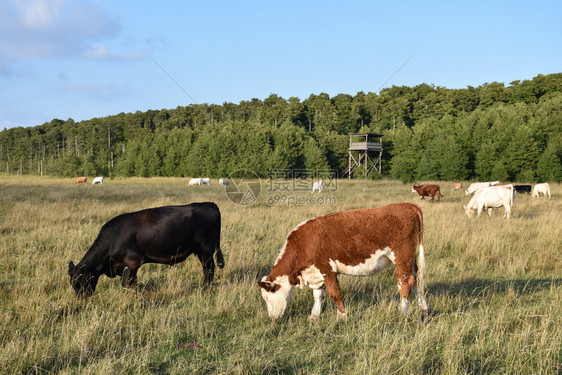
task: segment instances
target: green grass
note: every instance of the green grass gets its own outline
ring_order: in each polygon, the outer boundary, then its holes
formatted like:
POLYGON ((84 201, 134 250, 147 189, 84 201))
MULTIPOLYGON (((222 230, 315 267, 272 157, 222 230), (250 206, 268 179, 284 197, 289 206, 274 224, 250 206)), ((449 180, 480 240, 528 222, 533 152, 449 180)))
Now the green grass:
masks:
MULTIPOLYGON (((562 184, 551 184, 553 199, 517 195, 510 221, 503 219, 503 209, 495 210, 493 217, 467 218, 461 206, 469 200, 463 193, 449 190, 451 183, 440 182, 445 197, 438 203, 422 202, 409 186, 393 181, 339 181, 337 192, 323 192, 322 196, 335 198, 337 204, 288 206, 279 204, 269 207, 265 182, 258 203, 245 207, 232 204, 215 179, 212 186, 187 187, 187 179, 106 179, 104 186, 74 185, 70 179, 1 176, 0 187, 0 372, 8 374, 28 373, 93 374, 128 373, 197 374, 238 373, 355 374, 562 374, 561 356, 562 338, 562 184), (302 220, 334 211, 388 204, 401 201, 417 202, 424 212, 426 261, 428 266, 426 291, 431 315, 425 323, 420 323, 417 303, 412 303, 408 318, 401 317, 393 267, 366 278, 339 276, 348 317, 338 319, 333 301, 327 297, 321 317, 315 324, 307 320, 313 301, 310 289, 297 289, 286 317, 275 323, 270 322, 256 281, 268 273, 289 231, 302 220), (213 291, 202 292, 202 268, 193 256, 177 266, 145 265, 139 270, 137 290, 123 289, 118 280, 101 276, 95 295, 86 302, 77 300, 69 283, 67 269, 68 260, 79 261, 105 222, 119 213, 168 204, 184 204, 197 201, 215 201, 223 216, 221 243, 227 266, 217 272, 213 291), (181 344, 200 342, 198 350, 182 349, 181 344)), ((311 197, 311 192, 289 192, 291 196, 311 197)))

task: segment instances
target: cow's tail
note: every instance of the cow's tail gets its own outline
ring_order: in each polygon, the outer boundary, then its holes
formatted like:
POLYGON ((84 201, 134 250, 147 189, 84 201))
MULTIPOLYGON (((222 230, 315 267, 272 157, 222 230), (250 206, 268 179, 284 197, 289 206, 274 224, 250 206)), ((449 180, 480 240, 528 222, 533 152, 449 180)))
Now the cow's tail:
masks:
POLYGON ((418 215, 420 223, 419 228, 419 250, 417 260, 417 265, 418 269, 416 277, 416 285, 417 289, 420 299, 425 300, 424 286, 425 282, 424 280, 426 271, 426 267, 424 250, 423 243, 423 215, 422 211, 418 207, 418 215))
MULTIPOLYGON (((215 255, 216 261, 219 268, 223 269, 225 265, 225 263, 223 255, 221 250, 220 243, 221 225, 222 227, 221 219, 220 210, 219 213, 219 219, 218 236, 216 244, 215 255)), ((218 211, 218 206, 217 209, 218 211)))
POLYGON ((225 265, 225 263, 221 249, 220 244, 220 218, 219 221, 219 229, 218 238, 216 243, 215 252, 215 256, 218 267, 222 269, 225 265))

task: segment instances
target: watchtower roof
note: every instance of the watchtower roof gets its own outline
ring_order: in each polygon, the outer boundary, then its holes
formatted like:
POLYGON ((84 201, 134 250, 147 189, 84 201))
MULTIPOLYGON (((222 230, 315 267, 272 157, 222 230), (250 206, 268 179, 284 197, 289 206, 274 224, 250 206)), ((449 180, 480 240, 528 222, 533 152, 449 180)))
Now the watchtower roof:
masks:
POLYGON ((380 137, 384 136, 382 134, 372 133, 353 133, 348 135, 351 137, 355 136, 370 137, 380 137))

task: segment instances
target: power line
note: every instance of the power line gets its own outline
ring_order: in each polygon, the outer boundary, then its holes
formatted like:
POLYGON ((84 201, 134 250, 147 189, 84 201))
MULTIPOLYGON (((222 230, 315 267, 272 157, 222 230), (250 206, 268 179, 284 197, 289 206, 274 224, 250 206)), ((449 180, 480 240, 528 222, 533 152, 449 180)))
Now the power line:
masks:
POLYGON ((154 63, 174 82, 194 103, 194 104, 198 104, 194 98, 174 79, 155 59, 150 55, 149 56, 154 63))
POLYGON ((388 78, 381 86, 378 90, 380 93, 380 91, 397 73, 414 57, 415 53, 414 53, 388 78))

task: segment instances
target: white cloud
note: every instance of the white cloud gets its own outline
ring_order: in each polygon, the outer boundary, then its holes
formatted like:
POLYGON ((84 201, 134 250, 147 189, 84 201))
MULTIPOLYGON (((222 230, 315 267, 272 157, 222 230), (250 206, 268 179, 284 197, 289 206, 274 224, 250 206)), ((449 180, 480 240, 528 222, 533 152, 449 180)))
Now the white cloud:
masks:
POLYGON ((91 46, 91 47, 85 54, 86 57, 93 60, 108 60, 125 61, 129 61, 136 60, 144 58, 148 55, 148 51, 141 51, 129 52, 122 54, 116 54, 111 52, 105 45, 100 44, 96 44, 91 46))
MULTIPOLYGON (((0 57, 12 59, 30 59, 81 57, 88 57, 93 47, 118 36, 122 27, 114 16, 94 3, 82 1, 54 0, 9 0, 0 2, 0 57)), ((100 50, 95 58, 100 58, 100 50)))
POLYGON ((81 84, 69 83, 68 82, 62 84, 57 87, 57 91, 62 92, 80 94, 84 94, 92 98, 101 99, 108 99, 116 96, 123 95, 127 90, 123 88, 119 87, 115 83, 103 84, 97 84, 79 83, 81 84))
POLYGON ((60 9, 63 4, 63 0, 16 0, 15 4, 18 8, 21 14, 21 19, 24 26, 30 28, 43 28, 51 26, 58 17, 60 9))

